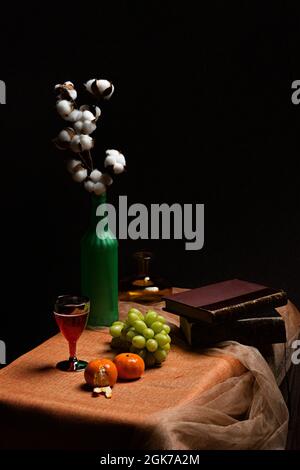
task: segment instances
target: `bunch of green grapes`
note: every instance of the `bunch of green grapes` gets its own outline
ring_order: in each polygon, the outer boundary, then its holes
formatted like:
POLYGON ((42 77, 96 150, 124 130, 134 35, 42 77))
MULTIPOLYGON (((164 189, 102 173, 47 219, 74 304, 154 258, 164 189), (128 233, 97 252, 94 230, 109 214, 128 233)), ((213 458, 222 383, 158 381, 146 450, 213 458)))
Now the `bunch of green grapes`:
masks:
POLYGON ((170 331, 170 327, 166 323, 166 319, 162 316, 157 314, 154 310, 149 310, 144 316, 137 308, 131 308, 128 313, 127 317, 125 321, 117 321, 112 324, 110 328, 110 333, 112 337, 111 346, 125 352, 129 351, 139 355, 143 358, 147 367, 151 367, 157 364, 161 364, 167 357, 170 347, 171 339, 169 335, 170 331))

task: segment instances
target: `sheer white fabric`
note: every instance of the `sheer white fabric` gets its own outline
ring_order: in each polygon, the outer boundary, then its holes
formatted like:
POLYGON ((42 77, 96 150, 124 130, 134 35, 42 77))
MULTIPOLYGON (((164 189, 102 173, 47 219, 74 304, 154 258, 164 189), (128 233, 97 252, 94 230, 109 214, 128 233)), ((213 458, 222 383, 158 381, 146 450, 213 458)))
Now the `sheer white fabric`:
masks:
POLYGON ((159 416, 147 443, 147 448, 166 449, 205 449, 209 450, 276 449, 285 449, 288 426, 288 410, 277 384, 274 376, 269 366, 257 349, 245 346, 235 342, 223 342, 218 347, 207 350, 206 354, 220 356, 229 354, 235 357, 249 370, 239 377, 233 377, 215 386, 208 391, 194 398, 183 406, 167 410, 159 416))

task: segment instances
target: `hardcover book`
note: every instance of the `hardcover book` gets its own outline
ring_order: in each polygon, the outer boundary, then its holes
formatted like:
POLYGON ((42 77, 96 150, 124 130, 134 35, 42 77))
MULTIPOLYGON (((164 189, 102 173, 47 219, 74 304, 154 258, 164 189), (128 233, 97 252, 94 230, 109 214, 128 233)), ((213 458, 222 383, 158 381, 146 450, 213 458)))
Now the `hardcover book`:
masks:
POLYGON ((257 347, 272 344, 286 342, 286 336, 285 323, 281 316, 274 309, 272 313, 268 316, 257 318, 240 319, 230 323, 210 324, 203 322, 194 322, 184 317, 180 317, 180 326, 188 343, 193 346, 208 347, 223 341, 232 340, 246 345, 257 346, 257 347))
POLYGON ((213 284, 165 297, 165 310, 169 312, 195 320, 210 323, 216 323, 241 319, 244 318, 251 318, 264 317, 266 310, 287 304, 287 294, 281 289, 277 289, 271 288, 258 284, 236 279, 226 281, 213 284))

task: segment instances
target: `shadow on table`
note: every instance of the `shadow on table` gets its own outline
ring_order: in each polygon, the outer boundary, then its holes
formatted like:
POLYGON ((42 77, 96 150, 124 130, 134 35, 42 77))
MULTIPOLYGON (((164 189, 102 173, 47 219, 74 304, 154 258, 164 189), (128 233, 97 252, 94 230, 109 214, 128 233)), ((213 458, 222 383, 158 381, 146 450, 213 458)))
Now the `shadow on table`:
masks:
POLYGON ((55 364, 50 364, 48 365, 44 365, 40 367, 33 366, 24 368, 24 373, 27 375, 30 370, 30 373, 36 373, 38 374, 50 372, 56 370, 57 370, 55 364))

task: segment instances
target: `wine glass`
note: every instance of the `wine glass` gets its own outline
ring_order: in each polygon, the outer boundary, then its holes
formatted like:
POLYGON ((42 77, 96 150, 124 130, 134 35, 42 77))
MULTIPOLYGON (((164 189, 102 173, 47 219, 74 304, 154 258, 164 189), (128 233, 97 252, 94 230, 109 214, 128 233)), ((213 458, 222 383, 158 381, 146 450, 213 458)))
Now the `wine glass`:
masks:
POLYGON ((82 333, 86 325, 90 308, 90 302, 88 297, 82 296, 62 295, 57 298, 54 308, 54 315, 58 326, 63 336, 65 337, 69 344, 69 360, 65 360, 58 363, 56 366, 59 370, 72 372, 84 370, 87 364, 87 361, 78 360, 76 354, 76 349, 77 341, 82 333))

